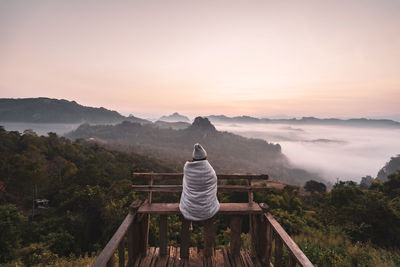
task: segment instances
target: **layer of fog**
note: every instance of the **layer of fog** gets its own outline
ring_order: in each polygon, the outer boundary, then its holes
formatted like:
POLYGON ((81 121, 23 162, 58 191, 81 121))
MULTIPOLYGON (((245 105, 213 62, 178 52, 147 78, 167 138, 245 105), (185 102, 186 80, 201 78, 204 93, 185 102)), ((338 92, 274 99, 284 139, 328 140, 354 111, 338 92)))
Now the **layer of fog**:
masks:
POLYGON ((317 172, 326 179, 333 182, 338 178, 342 180, 352 180, 359 181, 361 177, 368 175, 375 177, 377 173, 391 157, 400 154, 400 129, 372 128, 363 128, 336 126, 292 125, 284 124, 229 124, 213 123, 218 130, 232 132, 246 137, 266 139, 269 142, 278 143, 282 146, 282 151, 290 160, 295 165, 302 168, 317 172))
POLYGON ((39 135, 46 135, 50 132, 53 132, 60 136, 63 135, 68 132, 75 130, 81 124, 73 123, 75 124, 55 123, 30 123, 8 122, 0 122, 0 125, 4 127, 6 131, 17 131, 21 133, 28 129, 32 130, 39 135))

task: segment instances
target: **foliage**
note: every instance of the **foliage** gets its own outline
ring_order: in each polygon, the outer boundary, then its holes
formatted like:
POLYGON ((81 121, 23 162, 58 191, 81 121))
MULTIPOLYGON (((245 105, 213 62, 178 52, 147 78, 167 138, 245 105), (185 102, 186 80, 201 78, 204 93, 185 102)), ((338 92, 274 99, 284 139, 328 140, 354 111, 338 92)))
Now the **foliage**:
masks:
POLYGON ((325 193, 326 191, 326 185, 320 182, 318 182, 314 180, 310 180, 305 183, 304 188, 307 192, 314 193, 325 193))
POLYGON ((89 142, 73 142, 50 132, 48 136, 37 136, 29 132, 22 134, 15 132, 8 132, 0 128, 0 169, 2 186, 4 190, 0 190, 0 262, 3 263, 18 257, 28 265, 42 263, 50 259, 74 255, 96 252, 103 247, 112 235, 128 212, 128 206, 137 196, 131 190, 132 181, 129 179, 133 172, 168 172, 173 170, 159 161, 134 153, 127 153, 111 151, 89 142), (32 197, 49 199, 51 205, 46 209, 42 209, 40 215, 32 217, 32 197), (29 214, 30 223, 21 213, 29 214), (21 254, 24 250, 27 254, 21 254))
POLYGON ((0 208, 0 262, 6 262, 14 257, 15 249, 18 245, 20 238, 22 235, 25 218, 17 209, 15 205, 1 205, 0 208))

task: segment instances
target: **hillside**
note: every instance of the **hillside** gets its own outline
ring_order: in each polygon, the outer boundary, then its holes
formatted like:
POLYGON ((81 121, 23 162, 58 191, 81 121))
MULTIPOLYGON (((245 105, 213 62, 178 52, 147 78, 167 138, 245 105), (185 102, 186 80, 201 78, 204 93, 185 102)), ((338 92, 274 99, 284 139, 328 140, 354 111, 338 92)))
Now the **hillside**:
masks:
POLYGON ((147 121, 131 116, 127 117, 123 116, 117 112, 103 108, 96 108, 83 106, 74 101, 61 100, 46 98, 36 98, 8 99, 2 98, 0 101, 0 122, 22 122, 45 123, 80 123, 84 122, 93 123, 116 123, 125 120, 141 123, 147 122, 147 121))
POLYGON ((17 132, 8 132, 0 127, 0 264, 20 257, 22 263, 9 266, 30 266, 41 263, 52 265, 52 261, 57 260, 57 256, 82 255, 94 252, 105 245, 128 211, 128 205, 139 196, 131 191, 132 172, 172 172, 176 171, 158 160, 134 153, 125 153, 105 149, 92 142, 74 142, 54 134, 39 137, 30 132, 22 135, 17 132), (49 199, 49 206, 37 215, 32 223, 29 219, 32 213, 32 198, 49 199))
POLYGON ((294 184, 301 185, 306 181, 310 179, 318 179, 317 175, 309 173, 303 170, 293 168, 285 155, 281 152, 281 148, 279 144, 274 144, 258 139, 250 139, 226 132, 217 131, 213 125, 205 118, 197 117, 190 127, 180 130, 176 130, 169 128, 160 128, 154 125, 147 124, 143 125, 136 123, 126 122, 116 125, 92 125, 84 124, 66 136, 73 139, 81 138, 86 139, 92 138, 110 147, 126 151, 133 150, 168 161, 173 166, 182 167, 184 162, 191 158, 193 144, 198 142, 202 144, 208 152, 210 162, 212 163, 217 172, 240 172, 267 173, 274 179, 294 184))
POLYGON ((385 164, 385 166, 380 169, 378 173, 376 178, 383 182, 387 181, 388 180, 388 176, 398 171, 400 171, 400 154, 392 158, 385 164))

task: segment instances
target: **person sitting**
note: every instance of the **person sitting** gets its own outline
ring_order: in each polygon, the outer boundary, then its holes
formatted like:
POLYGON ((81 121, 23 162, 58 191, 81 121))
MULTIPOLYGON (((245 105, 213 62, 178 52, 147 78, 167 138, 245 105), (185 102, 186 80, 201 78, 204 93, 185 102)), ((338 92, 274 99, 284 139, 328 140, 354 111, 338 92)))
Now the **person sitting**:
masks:
POLYGON ((219 211, 220 205, 217 196, 217 177, 213 168, 207 160, 207 153, 200 144, 196 143, 193 150, 192 161, 187 161, 184 166, 183 184, 183 188, 180 201, 179 208, 184 218, 190 221, 201 221, 210 219, 219 211))

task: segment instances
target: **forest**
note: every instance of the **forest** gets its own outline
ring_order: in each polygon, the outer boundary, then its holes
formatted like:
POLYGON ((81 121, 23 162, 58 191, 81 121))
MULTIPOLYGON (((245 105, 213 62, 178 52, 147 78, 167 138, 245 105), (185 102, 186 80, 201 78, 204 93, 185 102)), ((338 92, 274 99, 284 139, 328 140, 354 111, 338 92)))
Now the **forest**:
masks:
MULTIPOLYGON (((9 132, 0 127, 0 230, 0 263, 6 266, 24 265, 28 266, 41 265, 63 266, 67 262, 78 266, 90 262, 100 252, 128 212, 128 206, 134 199, 146 197, 131 190, 133 172, 181 172, 181 165, 172 167, 164 161, 149 157, 134 151, 122 152, 103 147, 97 143, 80 139, 73 141, 50 132, 47 136, 37 136, 33 131, 9 132), (35 198, 49 200, 48 207, 32 217, 32 202, 35 198)), ((274 216, 316 266, 400 266, 400 170, 388 176, 387 181, 374 180, 368 188, 361 187, 357 183, 339 181, 329 190, 319 181, 309 181, 303 184, 306 192, 295 186, 287 186, 281 190, 271 188, 268 192, 255 194, 255 201, 268 203, 274 216)), ((215 222, 217 233, 215 237, 216 246, 229 246, 229 218, 218 216, 215 222)), ((179 245, 180 219, 175 216, 169 216, 169 245, 179 245)), ((218 197, 221 202, 247 202, 247 194, 219 193, 218 197)), ((192 246, 202 246, 202 223, 194 223, 191 238, 192 246)), ((158 216, 151 216, 150 245, 158 245, 158 216)), ((153 195, 153 201, 175 202, 179 200, 179 194, 167 195, 159 194, 153 195)), ((243 228, 242 241, 244 247, 249 246, 248 224, 245 220, 243 228)))

